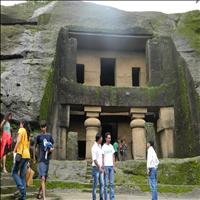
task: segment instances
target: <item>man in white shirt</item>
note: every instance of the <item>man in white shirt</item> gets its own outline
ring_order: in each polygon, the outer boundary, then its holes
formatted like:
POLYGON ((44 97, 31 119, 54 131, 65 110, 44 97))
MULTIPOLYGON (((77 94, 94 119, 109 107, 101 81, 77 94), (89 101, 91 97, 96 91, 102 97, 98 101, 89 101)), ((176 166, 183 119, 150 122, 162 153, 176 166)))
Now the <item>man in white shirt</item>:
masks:
POLYGON ((152 200, 156 200, 158 199, 157 194, 157 170, 159 162, 158 157, 157 159, 157 155, 153 147, 154 147, 154 143, 153 141, 149 141, 147 144, 147 173, 149 177, 149 183, 152 195, 152 200))
POLYGON ((114 166, 115 158, 114 154, 115 152, 113 147, 111 143, 110 145, 111 139, 111 135, 109 132, 105 134, 106 139, 106 143, 104 144, 102 148, 103 152, 103 160, 105 172, 105 177, 104 181, 105 185, 104 194, 104 200, 107 200, 108 186, 108 180, 109 178, 110 188, 110 200, 114 200, 114 166))
POLYGON ((101 134, 97 133, 96 135, 95 142, 91 149, 92 157, 92 168, 93 184, 92 199, 95 200, 96 200, 96 190, 98 183, 99 181, 100 183, 100 200, 103 200, 104 186, 104 181, 103 164, 103 153, 101 145, 102 143, 102 138, 101 134))

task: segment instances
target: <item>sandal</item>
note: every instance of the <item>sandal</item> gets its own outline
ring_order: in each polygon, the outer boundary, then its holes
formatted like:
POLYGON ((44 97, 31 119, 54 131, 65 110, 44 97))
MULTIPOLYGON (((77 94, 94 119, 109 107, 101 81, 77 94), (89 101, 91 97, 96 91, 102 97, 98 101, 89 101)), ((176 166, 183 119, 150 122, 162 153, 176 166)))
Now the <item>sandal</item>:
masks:
POLYGON ((44 196, 40 193, 38 193, 36 197, 38 199, 42 199, 43 197, 44 196))
POLYGON ((5 169, 3 169, 3 173, 8 174, 8 171, 5 169))
POLYGON ((16 197, 20 195, 20 191, 18 189, 15 193, 14 191, 14 197, 16 197))

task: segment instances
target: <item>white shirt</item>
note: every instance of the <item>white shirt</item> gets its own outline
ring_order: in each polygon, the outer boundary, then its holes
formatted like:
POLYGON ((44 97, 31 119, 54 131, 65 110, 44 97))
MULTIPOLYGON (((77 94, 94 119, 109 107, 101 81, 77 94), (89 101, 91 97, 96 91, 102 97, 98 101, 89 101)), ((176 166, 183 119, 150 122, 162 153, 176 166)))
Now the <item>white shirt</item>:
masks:
POLYGON ((97 142, 95 142, 91 149, 92 157, 92 162, 93 160, 92 165, 92 166, 96 166, 96 163, 95 165, 94 160, 97 160, 97 162, 101 168, 102 164, 102 160, 103 152, 100 144, 97 144, 97 142))
POLYGON ((156 153, 153 147, 150 146, 148 149, 147 154, 147 169, 150 168, 157 168, 159 163, 159 161, 157 157, 156 153))
POLYGON ((115 152, 113 147, 112 144, 107 145, 106 143, 105 143, 102 148, 104 156, 104 166, 112 166, 114 165, 113 160, 113 155, 115 152))

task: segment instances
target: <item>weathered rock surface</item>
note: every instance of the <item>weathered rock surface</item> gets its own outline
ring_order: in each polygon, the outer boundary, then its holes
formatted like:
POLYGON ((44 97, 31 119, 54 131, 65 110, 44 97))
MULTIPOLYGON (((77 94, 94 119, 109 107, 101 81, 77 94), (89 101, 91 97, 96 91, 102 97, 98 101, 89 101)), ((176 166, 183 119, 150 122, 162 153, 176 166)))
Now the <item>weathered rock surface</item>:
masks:
POLYGON ((67 147, 67 159, 70 160, 77 160, 78 158, 78 133, 76 132, 68 132, 67 147))
POLYGON ((101 32, 112 31, 116 31, 124 33, 131 30, 132 32, 139 33, 149 32, 158 35, 171 35, 172 38, 178 50, 187 63, 196 87, 196 91, 200 94, 200 58, 197 50, 191 44, 187 37, 182 37, 177 31, 183 20, 185 14, 178 14, 168 15, 156 12, 127 12, 112 8, 84 2, 77 2, 57 1, 59 2, 41 3, 35 3, 31 2, 11 7, 2 7, 1 12, 4 16, 4 21, 8 22, 10 18, 10 25, 6 26, 1 25, 1 59, 3 59, 1 66, 1 111, 4 113, 9 110, 13 112, 15 118, 25 117, 32 121, 36 121, 39 116, 40 103, 43 96, 45 86, 47 79, 47 75, 54 57, 57 37, 59 29, 63 26, 68 26, 83 30, 93 30, 101 32), (36 22, 38 25, 12 25, 14 20, 22 22, 36 22))
POLYGON ((61 181, 78 182, 85 182, 86 178, 87 165, 87 161, 68 161, 64 160, 62 161, 52 160, 50 165, 49 172, 49 178, 53 180, 55 180, 57 179, 61 181))

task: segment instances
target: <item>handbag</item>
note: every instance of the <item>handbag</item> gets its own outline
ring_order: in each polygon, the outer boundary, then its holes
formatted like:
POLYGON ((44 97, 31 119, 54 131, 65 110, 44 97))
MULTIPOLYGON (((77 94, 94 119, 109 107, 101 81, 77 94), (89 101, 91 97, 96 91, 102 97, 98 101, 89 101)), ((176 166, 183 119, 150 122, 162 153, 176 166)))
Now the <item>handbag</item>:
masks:
POLYGON ((26 186, 28 187, 32 185, 33 183, 33 177, 35 173, 31 168, 32 167, 28 167, 27 169, 26 176, 26 186))

